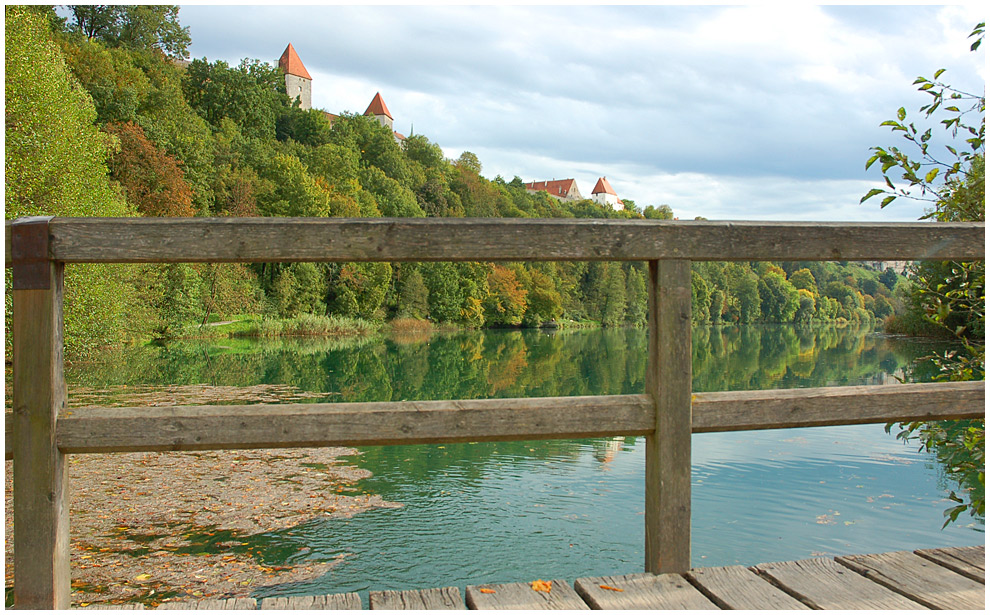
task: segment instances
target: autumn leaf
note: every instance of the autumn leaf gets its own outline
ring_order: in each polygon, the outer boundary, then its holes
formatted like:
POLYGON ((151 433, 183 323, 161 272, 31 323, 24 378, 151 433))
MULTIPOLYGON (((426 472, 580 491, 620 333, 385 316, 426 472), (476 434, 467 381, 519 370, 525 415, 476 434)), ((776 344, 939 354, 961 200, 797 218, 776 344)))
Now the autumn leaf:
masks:
POLYGON ((478 590, 482 593, 488 594, 492 594, 496 593, 496 591, 492 589, 486 588, 481 588, 478 590))
POLYGON ((143 573, 134 577, 134 580, 138 581, 142 581, 147 580, 151 578, 151 575, 147 573, 143 573))
POLYGON ((622 592, 625 590, 618 588, 606 585, 600 585, 600 588, 611 591, 622 592))
POLYGON ((552 583, 538 579, 538 580, 531 582, 531 588, 535 591, 542 591, 548 593, 550 593, 552 587, 552 583))

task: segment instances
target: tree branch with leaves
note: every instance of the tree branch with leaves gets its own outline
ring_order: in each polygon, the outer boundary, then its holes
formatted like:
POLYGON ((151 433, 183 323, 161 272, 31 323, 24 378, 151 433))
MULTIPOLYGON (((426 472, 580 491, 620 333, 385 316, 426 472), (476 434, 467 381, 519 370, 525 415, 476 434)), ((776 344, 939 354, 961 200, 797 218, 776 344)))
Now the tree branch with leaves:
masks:
MULTIPOLYGON (((866 165, 867 171, 878 162, 887 187, 871 189, 860 202, 884 194, 880 207, 885 207, 899 197, 928 202, 932 207, 921 218, 940 222, 957 221, 985 221, 985 96, 965 92, 940 80, 946 69, 938 69, 930 80, 920 76, 913 83, 932 99, 918 110, 926 121, 936 117, 949 138, 944 153, 931 148, 932 128, 920 129, 908 119, 905 108, 898 109, 896 119, 881 123, 911 143, 912 155, 896 147, 874 147, 866 165), (896 186, 893 177, 897 172, 906 185, 896 186)), ((985 261, 970 262, 926 262, 913 266, 913 300, 924 312, 924 319, 959 339, 959 348, 923 358, 935 364, 938 381, 985 380, 985 261)), ((954 504, 944 511, 947 525, 967 510, 975 517, 985 517, 985 420, 899 423, 898 439, 919 442, 920 448, 933 453, 964 495, 950 489, 948 497, 954 504)), ((981 22, 972 30, 970 51, 978 51, 984 36, 985 24, 981 22)))

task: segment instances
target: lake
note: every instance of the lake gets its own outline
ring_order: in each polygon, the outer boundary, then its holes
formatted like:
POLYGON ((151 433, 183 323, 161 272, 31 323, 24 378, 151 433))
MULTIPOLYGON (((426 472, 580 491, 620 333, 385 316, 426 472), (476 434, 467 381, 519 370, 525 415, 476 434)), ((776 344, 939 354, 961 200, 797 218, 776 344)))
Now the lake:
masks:
MULTIPOLYGON (((375 494, 402 507, 373 509, 345 519, 321 519, 267 535, 264 558, 271 563, 340 558, 340 563, 316 581, 269 587, 256 595, 297 595, 582 577, 637 572, 643 569, 644 439, 632 438, 369 447, 347 461, 374 473, 355 485, 359 493, 375 494)), ((643 391, 647 345, 645 329, 605 330, 506 330, 408 335, 361 340, 282 339, 274 341, 222 340, 130 349, 66 370, 71 390, 97 401, 126 389, 154 391, 164 385, 264 386, 251 401, 358 401, 629 394, 643 391)), ((984 521, 964 515, 942 530, 948 482, 934 457, 885 433, 882 425, 864 425, 693 435, 692 562, 694 566, 745 564, 841 554, 977 544, 984 543, 984 521)), ((710 391, 882 384, 931 378, 914 360, 932 350, 932 342, 884 336, 867 328, 749 326, 694 329, 694 391, 710 391)))

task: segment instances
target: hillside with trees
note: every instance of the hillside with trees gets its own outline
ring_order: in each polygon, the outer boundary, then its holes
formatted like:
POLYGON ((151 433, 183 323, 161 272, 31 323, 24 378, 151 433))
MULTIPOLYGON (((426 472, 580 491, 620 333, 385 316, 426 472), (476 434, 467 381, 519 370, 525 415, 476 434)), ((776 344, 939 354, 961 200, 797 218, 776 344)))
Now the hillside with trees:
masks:
MULTIPOLYGON (((675 213, 667 204, 639 208, 630 200, 620 212, 588 200, 561 202, 544 193, 527 193, 522 179, 484 178, 482 162, 470 151, 448 160, 439 145, 422 135, 411 135, 401 144, 373 118, 345 112, 331 124, 320 110, 303 110, 286 95, 283 74, 272 64, 247 58, 235 66, 205 58, 184 62, 190 40, 174 6, 73 6, 64 20, 50 7, 6 7, 7 184, 6 218, 28 215, 149 216, 478 217, 671 219, 675 213)), ((169 264, 122 267, 73 266, 67 275, 66 322, 68 352, 77 353, 131 339, 166 338, 194 334, 196 325, 234 315, 253 315, 266 322, 312 316, 381 323, 402 317, 466 327, 537 326, 548 323, 591 322, 607 326, 638 326, 646 323, 646 263, 543 263, 339 263, 169 264)), ((693 264, 692 285, 695 323, 757 323, 870 322, 890 316, 899 307, 898 276, 849 263, 704 263, 693 264)))

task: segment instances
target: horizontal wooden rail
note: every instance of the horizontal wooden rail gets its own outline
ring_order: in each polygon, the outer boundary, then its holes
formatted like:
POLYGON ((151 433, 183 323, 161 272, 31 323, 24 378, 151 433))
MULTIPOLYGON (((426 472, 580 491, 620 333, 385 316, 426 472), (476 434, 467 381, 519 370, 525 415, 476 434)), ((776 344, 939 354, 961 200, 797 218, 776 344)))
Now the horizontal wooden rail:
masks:
MULTIPOLYGON (((95 408, 78 408, 59 418, 55 439, 64 454, 136 451, 178 451, 344 445, 378 445, 502 440, 553 439, 649 434, 655 429, 655 409, 648 395, 605 396, 405 402, 95 408)), ((692 397, 693 433, 908 421, 983 418, 985 410, 985 382, 969 382, 698 393, 692 397)), ((12 435, 8 417, 6 455, 10 458, 12 435)))
MULTIPOLYGON (((53 218, 50 223, 50 258, 61 262, 274 262, 297 261, 566 261, 678 259, 724 261, 767 260, 977 260, 985 258, 984 223, 902 223, 695 221, 668 221, 607 219, 305 218, 53 218)), ((11 266, 11 222, 7 220, 5 265, 11 266)))

